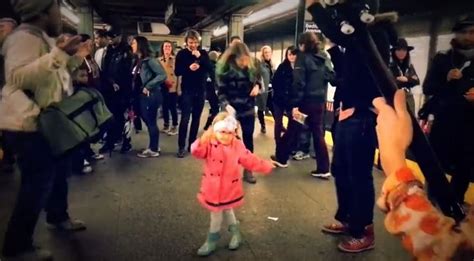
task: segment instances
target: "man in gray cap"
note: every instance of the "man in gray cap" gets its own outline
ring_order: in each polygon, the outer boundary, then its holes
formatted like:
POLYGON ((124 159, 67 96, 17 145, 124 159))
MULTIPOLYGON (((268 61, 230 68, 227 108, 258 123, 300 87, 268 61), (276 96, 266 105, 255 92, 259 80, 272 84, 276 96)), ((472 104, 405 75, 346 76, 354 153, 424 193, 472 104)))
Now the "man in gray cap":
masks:
POLYGON ((65 156, 58 158, 53 157, 47 142, 38 130, 37 119, 40 111, 55 102, 59 102, 70 93, 72 89, 70 73, 78 67, 91 52, 92 42, 81 42, 81 36, 64 37, 57 44, 55 39, 61 32, 61 16, 58 3, 54 0, 11 0, 13 9, 22 18, 22 24, 3 42, 2 53, 5 58, 5 67, 6 83, 2 91, 2 98, 0 102, 0 129, 4 131, 18 158, 18 163, 22 178, 19 194, 6 233, 2 253, 5 258, 17 258, 21 260, 52 260, 50 251, 41 250, 33 245, 33 235, 41 210, 45 208, 47 215, 46 220, 50 228, 70 231, 85 230, 84 223, 70 218, 68 212, 68 188, 66 176, 70 170, 70 160, 65 156))

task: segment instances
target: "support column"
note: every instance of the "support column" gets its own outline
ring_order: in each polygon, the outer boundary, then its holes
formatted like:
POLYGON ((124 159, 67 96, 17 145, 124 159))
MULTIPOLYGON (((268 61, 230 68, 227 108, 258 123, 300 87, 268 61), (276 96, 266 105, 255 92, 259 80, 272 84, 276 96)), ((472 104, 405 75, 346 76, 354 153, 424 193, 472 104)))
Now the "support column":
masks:
POLYGON ((228 46, 230 42, 230 38, 233 36, 239 36, 244 42, 244 27, 243 23, 244 15, 237 14, 233 14, 230 19, 228 26, 227 43, 228 46))
POLYGON ((78 33, 81 34, 87 34, 93 36, 94 29, 93 28, 94 23, 93 18, 93 12, 91 8, 87 6, 82 6, 77 9, 79 18, 80 20, 78 27, 78 33))
POLYGON ((204 30, 202 30, 201 33, 202 40, 201 41, 201 48, 207 51, 210 51, 211 45, 212 31, 204 30))

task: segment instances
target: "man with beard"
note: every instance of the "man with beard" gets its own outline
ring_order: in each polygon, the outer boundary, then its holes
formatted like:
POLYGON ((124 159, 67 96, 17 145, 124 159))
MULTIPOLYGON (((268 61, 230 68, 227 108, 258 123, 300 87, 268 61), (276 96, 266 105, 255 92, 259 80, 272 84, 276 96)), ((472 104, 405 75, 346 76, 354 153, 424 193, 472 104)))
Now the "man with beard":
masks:
POLYGON ((460 204, 464 204, 464 196, 468 188, 471 179, 474 175, 474 168, 472 162, 474 158, 474 140, 472 136, 474 132, 474 16, 470 16, 457 22, 453 29, 455 36, 451 43, 452 49, 439 53, 434 57, 432 65, 427 74, 423 87, 424 94, 432 96, 425 106, 430 111, 425 113, 434 115, 434 120, 430 136, 431 143, 445 171, 453 176, 451 182, 452 188, 455 194, 455 198, 460 204))
POLYGON ((8 37, 3 45, 2 52, 5 58, 5 67, 6 83, 3 89, 0 110, 0 129, 7 130, 6 134, 18 159, 18 164, 21 171, 21 184, 17 200, 6 232, 2 254, 6 257, 17 257, 21 260, 49 260, 53 258, 49 251, 42 251, 33 245, 33 234, 41 211, 44 207, 47 213, 46 220, 51 228, 66 231, 78 231, 86 228, 83 222, 71 219, 68 213, 68 191, 67 176, 71 169, 70 158, 66 156, 54 157, 47 142, 38 130, 37 121, 39 112, 53 103, 60 102, 63 98, 72 93, 71 74, 91 52, 92 46, 91 41, 81 42, 81 36, 69 37, 64 36, 57 43, 53 37, 59 36, 61 25, 61 17, 59 5, 56 0, 11 0, 14 11, 21 17, 22 25, 8 37))
POLYGON ((132 81, 132 60, 131 47, 123 39, 122 34, 115 29, 108 32, 108 36, 111 40, 102 63, 101 87, 107 105, 114 116, 114 121, 107 133, 105 145, 99 150, 100 154, 112 151, 117 143, 122 137, 122 142, 121 153, 125 153, 131 151, 132 147, 130 138, 124 137, 123 132, 125 124, 125 119, 124 114, 131 101, 132 81))

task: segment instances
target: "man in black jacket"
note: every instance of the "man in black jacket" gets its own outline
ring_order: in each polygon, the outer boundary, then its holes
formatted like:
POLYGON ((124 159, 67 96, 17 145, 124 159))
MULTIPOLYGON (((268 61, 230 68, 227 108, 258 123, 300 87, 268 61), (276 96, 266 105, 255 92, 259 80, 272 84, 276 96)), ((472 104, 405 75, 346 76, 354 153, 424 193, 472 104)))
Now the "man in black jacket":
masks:
MULTIPOLYGON (((349 233, 350 238, 340 243, 338 247, 341 251, 355 253, 373 249, 375 245, 375 239, 373 229, 373 210, 375 202, 375 196, 372 172, 376 143, 376 116, 373 111, 372 104, 373 99, 381 95, 365 58, 354 44, 358 40, 361 30, 356 30, 353 35, 348 36, 341 33, 340 26, 333 18, 329 11, 321 5, 319 0, 307 0, 308 11, 312 14, 314 21, 325 35, 338 46, 334 47, 330 52, 331 56, 338 58, 333 60, 338 78, 342 79, 336 90, 338 98, 341 103, 338 126, 337 125, 332 170, 335 180, 338 204, 338 208, 335 219, 339 222, 323 226, 323 231, 333 234, 349 233)), ((395 17, 387 16, 383 21, 370 25, 369 29, 383 59, 388 64, 390 56, 390 43, 396 43, 397 38, 396 33, 391 23, 395 17)), ((372 1, 370 5, 373 10, 377 10, 379 1, 372 1)))
MULTIPOLYGON (((102 67, 102 73, 101 77, 103 94, 108 107, 114 116, 114 122, 111 126, 107 134, 106 142, 99 152, 104 153, 114 149, 115 143, 119 141, 124 129, 125 121, 124 114, 130 103, 132 79, 132 59, 131 48, 123 39, 121 33, 112 30, 107 33, 112 42, 107 48, 102 67)), ((121 152, 124 153, 131 150, 131 145, 129 139, 124 138, 122 145, 121 152)))
POLYGON ((458 22, 453 29, 455 36, 451 43, 452 49, 439 53, 434 57, 432 65, 427 74, 422 88, 425 95, 433 96, 429 102, 432 106, 425 105, 425 108, 431 107, 426 114, 434 114, 434 120, 430 136, 431 143, 446 172, 453 175, 451 183, 456 199, 460 205, 464 204, 464 196, 471 180, 474 176, 474 168, 472 162, 474 158, 474 140, 471 136, 474 132, 474 15, 458 22))
POLYGON ((177 54, 176 59, 175 74, 182 77, 181 87, 182 91, 181 102, 180 106, 182 115, 179 128, 178 147, 177 158, 184 158, 186 151, 185 151, 189 122, 192 114, 191 128, 190 128, 188 150, 189 151, 191 144, 196 140, 205 100, 205 93, 206 79, 211 72, 211 68, 208 53, 204 50, 198 48, 201 38, 198 32, 191 30, 186 33, 185 39, 186 47, 177 54))

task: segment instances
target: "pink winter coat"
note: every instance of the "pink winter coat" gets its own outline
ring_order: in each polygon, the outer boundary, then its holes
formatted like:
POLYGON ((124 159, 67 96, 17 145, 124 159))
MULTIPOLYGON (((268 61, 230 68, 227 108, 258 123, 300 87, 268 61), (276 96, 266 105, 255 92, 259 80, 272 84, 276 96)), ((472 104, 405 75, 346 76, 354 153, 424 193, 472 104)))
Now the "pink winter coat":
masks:
POLYGON ((242 177, 242 166, 248 170, 267 174, 271 172, 273 167, 271 163, 259 158, 246 149, 241 140, 236 139, 229 145, 223 145, 215 140, 202 144, 198 138, 191 146, 191 152, 196 158, 205 159, 204 173, 202 179, 200 190, 197 197, 202 206, 211 211, 218 211, 238 207, 242 205, 244 195, 242 177))

